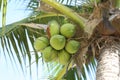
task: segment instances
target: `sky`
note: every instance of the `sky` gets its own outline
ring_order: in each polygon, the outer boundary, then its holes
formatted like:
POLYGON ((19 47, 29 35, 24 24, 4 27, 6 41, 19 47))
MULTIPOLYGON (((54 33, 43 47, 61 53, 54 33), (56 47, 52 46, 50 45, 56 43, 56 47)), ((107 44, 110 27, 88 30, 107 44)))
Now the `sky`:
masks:
MULTIPOLYGON (((28 16, 31 11, 27 10, 25 10, 25 8, 27 4, 29 1, 30 0, 8 0, 8 4, 9 2, 7 9, 7 14, 6 19, 7 17, 6 22, 6 24, 9 24, 20 20, 28 16)), ((1 21, 1 16, 2 16, 0 12, 0 25, 1 27, 2 19, 1 21)))

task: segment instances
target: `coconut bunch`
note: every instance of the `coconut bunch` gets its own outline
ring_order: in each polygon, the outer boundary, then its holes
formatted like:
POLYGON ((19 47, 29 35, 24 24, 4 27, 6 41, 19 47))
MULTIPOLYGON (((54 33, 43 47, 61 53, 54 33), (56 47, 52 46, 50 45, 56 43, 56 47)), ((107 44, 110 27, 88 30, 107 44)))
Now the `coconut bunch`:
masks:
POLYGON ((48 26, 46 33, 47 31, 47 36, 43 36, 36 39, 34 43, 34 49, 35 47, 36 51, 41 52, 41 53, 43 56, 44 61, 46 62, 57 61, 61 64, 63 65, 67 64, 70 60, 71 56, 75 54, 79 49, 80 47, 80 43, 73 38, 76 32, 76 28, 75 25, 74 25, 70 23, 66 23, 60 26, 57 21, 53 20, 48 23, 49 27, 48 26))

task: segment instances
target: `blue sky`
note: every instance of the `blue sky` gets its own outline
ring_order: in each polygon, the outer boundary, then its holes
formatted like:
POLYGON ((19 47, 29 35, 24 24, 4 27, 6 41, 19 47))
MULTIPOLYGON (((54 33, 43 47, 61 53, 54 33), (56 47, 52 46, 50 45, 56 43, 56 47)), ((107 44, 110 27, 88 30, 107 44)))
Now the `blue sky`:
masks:
MULTIPOLYGON (((27 4, 29 1, 30 0, 9 0, 8 3, 9 3, 7 9, 7 14, 6 19, 7 17, 6 23, 9 24, 20 20, 28 16, 30 12, 29 10, 25 10, 25 8, 27 4)), ((0 12, 0 25, 1 27, 2 19, 1 21, 1 16, 2 16, 0 12)))

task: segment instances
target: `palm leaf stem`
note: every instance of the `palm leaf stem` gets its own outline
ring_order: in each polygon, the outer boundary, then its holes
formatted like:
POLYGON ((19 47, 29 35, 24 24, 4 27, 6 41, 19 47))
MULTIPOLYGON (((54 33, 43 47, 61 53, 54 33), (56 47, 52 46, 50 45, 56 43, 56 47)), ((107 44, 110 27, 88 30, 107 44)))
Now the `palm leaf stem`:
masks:
POLYGON ((120 8, 120 0, 116 0, 115 6, 118 8, 120 8))
POLYGON ((3 5, 2 16, 3 16, 2 19, 2 34, 4 34, 6 22, 6 17, 7 5, 7 0, 5 0, 3 1, 3 5))
POLYGON ((79 24, 80 28, 84 30, 85 25, 84 24, 86 20, 86 19, 80 16, 75 12, 69 8, 59 3, 54 0, 41 0, 54 8, 67 16, 74 21, 79 24))

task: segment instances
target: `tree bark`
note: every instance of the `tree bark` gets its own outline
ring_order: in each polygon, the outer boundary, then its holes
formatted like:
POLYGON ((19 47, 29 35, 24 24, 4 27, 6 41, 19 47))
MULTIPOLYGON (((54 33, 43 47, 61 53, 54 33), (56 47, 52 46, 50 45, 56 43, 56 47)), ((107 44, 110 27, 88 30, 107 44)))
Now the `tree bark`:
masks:
POLYGON ((98 63, 96 76, 96 80, 120 80, 120 45, 114 44, 116 45, 114 45, 107 47, 106 47, 100 51, 100 56, 98 60, 98 63))

